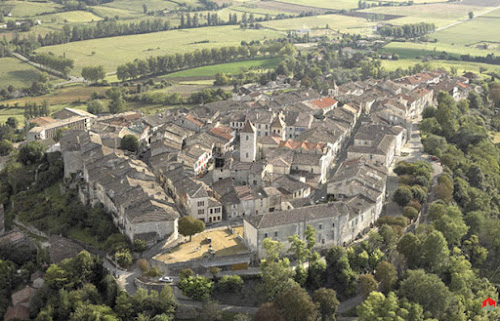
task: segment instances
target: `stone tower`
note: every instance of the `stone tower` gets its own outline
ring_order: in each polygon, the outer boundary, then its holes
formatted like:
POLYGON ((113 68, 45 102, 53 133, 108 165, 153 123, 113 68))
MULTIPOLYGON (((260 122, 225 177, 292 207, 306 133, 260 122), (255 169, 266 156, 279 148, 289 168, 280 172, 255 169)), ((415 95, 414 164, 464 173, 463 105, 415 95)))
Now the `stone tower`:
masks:
POLYGON ((257 133, 256 129, 248 119, 243 128, 240 132, 240 162, 252 162, 256 160, 257 150, 257 133))

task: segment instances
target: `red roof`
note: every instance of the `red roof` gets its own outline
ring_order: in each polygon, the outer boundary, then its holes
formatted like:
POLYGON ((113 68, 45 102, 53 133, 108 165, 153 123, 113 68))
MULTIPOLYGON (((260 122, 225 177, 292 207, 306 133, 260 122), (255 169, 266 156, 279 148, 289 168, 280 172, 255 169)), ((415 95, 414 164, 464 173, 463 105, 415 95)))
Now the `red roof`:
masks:
POLYGON ((334 98, 330 97, 325 97, 311 101, 311 103, 322 109, 324 109, 335 105, 337 102, 334 98))
POLYGON ((12 307, 8 307, 4 317, 4 321, 17 320, 29 320, 30 318, 30 311, 27 307, 20 305, 19 305, 12 307))
POLYGON ((30 118, 29 122, 32 123, 42 126, 47 124, 55 122, 56 120, 52 118, 48 117, 39 117, 31 119, 30 118))
POLYGON ((467 88, 467 86, 466 85, 462 83, 458 83, 459 86, 463 88, 467 88))
POLYGON ((199 126, 200 127, 204 126, 202 125, 204 124, 200 121, 196 119, 191 115, 187 115, 185 118, 190 121, 199 126))
POLYGON ((220 125, 220 126, 212 128, 210 131, 213 135, 229 140, 230 140, 233 138, 232 134, 233 130, 229 127, 220 125))

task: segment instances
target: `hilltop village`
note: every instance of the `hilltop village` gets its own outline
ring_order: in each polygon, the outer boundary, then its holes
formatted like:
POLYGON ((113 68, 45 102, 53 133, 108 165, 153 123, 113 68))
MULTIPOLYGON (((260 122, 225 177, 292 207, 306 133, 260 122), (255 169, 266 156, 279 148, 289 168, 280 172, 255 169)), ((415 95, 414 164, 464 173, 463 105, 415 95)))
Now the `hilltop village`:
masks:
POLYGON ((101 203, 112 216, 115 224, 131 241, 142 239, 151 247, 161 241, 173 242, 179 237, 178 224, 179 217, 190 216, 206 223, 208 227, 243 226, 242 240, 249 253, 243 260, 247 262, 262 256, 262 244, 266 237, 288 244, 288 236, 296 234, 302 238, 307 224, 317 229, 317 247, 348 244, 372 228, 381 214, 387 194, 386 185, 388 170, 409 138, 424 108, 435 103, 437 93, 444 90, 456 100, 465 99, 474 88, 466 77, 451 77, 444 71, 425 72, 395 80, 366 80, 333 87, 325 98, 311 90, 297 90, 282 80, 264 86, 248 85, 240 87, 232 99, 201 105, 189 110, 177 109, 154 115, 146 115, 136 112, 99 116, 68 108, 55 113, 52 118, 42 117, 29 120, 37 125, 28 132, 28 140, 51 140, 61 127, 72 129, 63 131, 59 143, 52 145, 51 150, 60 150, 64 160, 64 178, 71 188, 77 189, 81 202, 92 205, 101 203), (117 149, 124 135, 135 135, 140 143, 139 155, 117 149))

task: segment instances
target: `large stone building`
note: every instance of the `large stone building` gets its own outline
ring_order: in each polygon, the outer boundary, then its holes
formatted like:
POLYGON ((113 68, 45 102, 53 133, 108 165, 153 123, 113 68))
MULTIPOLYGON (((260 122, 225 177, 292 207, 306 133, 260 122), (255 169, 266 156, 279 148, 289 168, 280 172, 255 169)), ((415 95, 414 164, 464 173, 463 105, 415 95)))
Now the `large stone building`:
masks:
POLYGON ((27 141, 43 140, 52 139, 57 135, 60 130, 69 129, 82 130, 87 131, 90 129, 91 121, 91 117, 87 116, 74 116, 72 117, 63 119, 48 123, 44 125, 32 128, 27 134, 27 141))

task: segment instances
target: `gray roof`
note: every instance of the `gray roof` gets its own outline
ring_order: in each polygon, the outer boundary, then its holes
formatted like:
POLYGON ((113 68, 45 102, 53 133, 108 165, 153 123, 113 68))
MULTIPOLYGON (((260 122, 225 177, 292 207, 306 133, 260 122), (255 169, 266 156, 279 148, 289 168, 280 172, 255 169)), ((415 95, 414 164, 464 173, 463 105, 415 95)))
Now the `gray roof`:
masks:
POLYGON ((245 220, 257 229, 275 227, 285 225, 301 223, 323 218, 350 215, 352 210, 342 202, 333 202, 335 203, 330 203, 304 207, 293 209, 292 210, 275 212, 257 216, 245 217, 245 220))

